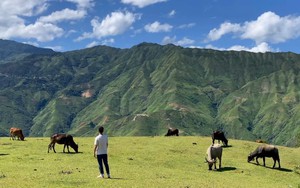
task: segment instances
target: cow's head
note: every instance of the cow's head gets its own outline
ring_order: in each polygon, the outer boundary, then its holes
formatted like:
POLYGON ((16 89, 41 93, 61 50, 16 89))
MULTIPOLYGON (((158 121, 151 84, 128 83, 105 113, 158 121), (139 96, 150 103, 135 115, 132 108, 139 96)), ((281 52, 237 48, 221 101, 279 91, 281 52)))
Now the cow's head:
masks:
POLYGON ((251 154, 251 152, 248 156, 248 160, 247 161, 249 162, 254 160, 254 158, 251 154))
POLYGON ((226 138, 224 141, 225 146, 228 146, 228 140, 226 138))
POLYGON ((20 136, 20 138, 23 142, 24 141, 24 137, 22 133, 20 136))
POLYGON ((73 148, 74 149, 77 154, 78 152, 78 145, 76 143, 73 148))
POLYGON ((216 160, 215 159, 209 160, 205 157, 205 160, 208 164, 209 170, 212 170, 212 167, 215 162, 216 164, 216 160))

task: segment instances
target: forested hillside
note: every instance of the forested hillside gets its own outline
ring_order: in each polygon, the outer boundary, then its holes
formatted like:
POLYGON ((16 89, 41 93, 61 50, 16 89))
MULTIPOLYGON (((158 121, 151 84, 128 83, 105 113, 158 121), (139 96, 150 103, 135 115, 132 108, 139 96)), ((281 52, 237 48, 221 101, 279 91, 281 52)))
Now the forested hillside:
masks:
POLYGON ((101 125, 105 126, 108 133, 113 136, 126 135, 130 136, 137 135, 141 136, 164 135, 169 127, 175 127, 179 129, 181 135, 210 135, 213 130, 220 129, 225 131, 227 137, 231 138, 252 140, 261 139, 271 143, 292 146, 300 146, 300 78, 299 74, 300 66, 300 55, 292 53, 257 53, 203 49, 184 48, 172 45, 163 45, 144 43, 128 49, 119 49, 106 46, 99 46, 82 50, 59 53, 45 49, 33 50, 32 46, 19 44, 10 48, 4 47, 1 43, 13 42, 0 40, 0 135, 8 135, 8 129, 12 126, 23 128, 26 136, 49 136, 54 133, 61 132, 67 132, 79 136, 93 136, 97 131, 97 126, 101 125), (23 51, 15 50, 22 47, 23 51), (29 50, 24 54, 24 48, 29 50))

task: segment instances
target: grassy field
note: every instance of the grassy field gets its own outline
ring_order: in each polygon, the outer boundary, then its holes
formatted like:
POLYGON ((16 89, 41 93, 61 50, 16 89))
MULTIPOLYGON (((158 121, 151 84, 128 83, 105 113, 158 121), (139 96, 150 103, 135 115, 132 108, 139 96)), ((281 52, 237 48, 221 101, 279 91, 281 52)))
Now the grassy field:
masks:
POLYGON ((247 155, 259 145, 257 143, 237 140, 229 140, 230 147, 224 148, 223 155, 222 169, 217 171, 209 171, 207 165, 204 161, 205 153, 207 148, 211 142, 211 138, 207 137, 109 137, 109 161, 112 179, 102 179, 96 178, 99 174, 97 162, 93 155, 93 144, 94 138, 90 137, 74 137, 75 142, 79 144, 79 153, 75 154, 73 150, 70 154, 62 152, 63 145, 56 145, 56 153, 51 152, 47 154, 47 147, 49 143, 49 138, 25 138, 27 141, 12 141, 7 137, 0 137, 0 187, 6 188, 15 187, 28 187, 32 188, 51 187, 86 187, 90 188, 97 187, 166 187, 252 187, 273 187, 300 187, 300 148, 295 148, 279 147, 282 169, 272 169, 273 160, 269 158, 266 159, 266 167, 247 162, 247 155))

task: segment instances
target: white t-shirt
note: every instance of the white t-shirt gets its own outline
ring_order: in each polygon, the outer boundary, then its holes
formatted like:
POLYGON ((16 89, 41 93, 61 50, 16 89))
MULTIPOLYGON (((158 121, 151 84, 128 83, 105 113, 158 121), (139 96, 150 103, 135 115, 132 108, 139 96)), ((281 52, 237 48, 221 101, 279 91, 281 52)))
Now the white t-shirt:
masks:
POLYGON ((94 145, 97 145, 97 152, 96 150, 97 155, 106 154, 107 154, 107 148, 108 140, 108 136, 106 135, 102 135, 100 134, 95 138, 94 145))

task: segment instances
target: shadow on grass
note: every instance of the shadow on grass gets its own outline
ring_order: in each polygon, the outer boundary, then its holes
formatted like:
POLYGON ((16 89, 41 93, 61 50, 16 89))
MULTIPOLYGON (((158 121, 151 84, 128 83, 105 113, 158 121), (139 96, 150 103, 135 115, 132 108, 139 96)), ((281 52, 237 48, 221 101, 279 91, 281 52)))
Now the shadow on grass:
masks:
POLYGON ((4 154, 0 153, 0 156, 10 155, 8 154, 4 154))
POLYGON ((228 145, 226 146, 222 145, 222 148, 227 148, 234 147, 232 145, 228 145))
MULTIPOLYGON (((78 153, 74 152, 57 152, 55 153, 53 152, 55 154, 70 155, 77 154, 81 154, 84 152, 76 152, 78 153)), ((52 152, 48 152, 51 153, 52 153, 52 152)))
POLYGON ((232 171, 238 169, 235 167, 223 167, 217 171, 221 172, 232 171))
POLYGON ((105 178, 105 179, 118 180, 124 180, 124 178, 112 177, 110 178, 105 178))
POLYGON ((265 168, 276 170, 284 172, 293 172, 293 170, 285 168, 279 168, 277 167, 273 168, 269 166, 264 166, 256 163, 252 163, 251 161, 250 165, 251 164, 265 168))

